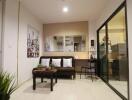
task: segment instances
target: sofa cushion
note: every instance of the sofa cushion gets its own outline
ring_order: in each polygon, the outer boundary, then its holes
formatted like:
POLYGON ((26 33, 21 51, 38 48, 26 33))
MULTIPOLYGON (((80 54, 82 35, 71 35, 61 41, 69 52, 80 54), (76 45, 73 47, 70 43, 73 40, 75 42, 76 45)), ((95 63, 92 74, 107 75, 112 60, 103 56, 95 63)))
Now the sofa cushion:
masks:
POLYGON ((52 59, 52 66, 59 67, 61 67, 61 59, 52 59))
POLYGON ((50 58, 50 64, 54 65, 50 67, 55 67, 57 70, 57 76, 63 78, 69 76, 67 77, 71 76, 69 77, 74 76, 75 79, 75 66, 74 57, 70 56, 41 56, 40 59, 39 63, 41 64, 42 63, 42 59, 50 58), (68 66, 63 64, 63 59, 72 59, 72 67, 69 67, 69 64, 68 66), (57 61, 55 61, 57 63, 53 63, 55 58, 55 60, 57 59, 61 59, 57 61))
POLYGON ((72 58, 66 59, 64 57, 63 62, 63 67, 72 67, 72 58))
POLYGON ((45 67, 49 67, 50 63, 50 58, 44 58, 43 60, 42 58, 41 65, 45 67))

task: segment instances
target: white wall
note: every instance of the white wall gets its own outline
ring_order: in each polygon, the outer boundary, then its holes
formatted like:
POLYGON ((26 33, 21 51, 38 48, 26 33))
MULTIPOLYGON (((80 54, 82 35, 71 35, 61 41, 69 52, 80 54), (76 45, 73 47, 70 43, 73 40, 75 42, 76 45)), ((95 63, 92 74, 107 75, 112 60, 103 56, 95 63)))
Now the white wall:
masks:
MULTIPOLYGON (((20 84, 32 77, 32 68, 36 66, 38 63, 38 59, 40 58, 27 58, 27 25, 30 25, 37 29, 40 33, 40 36, 43 31, 43 24, 34 16, 29 12, 27 10, 24 6, 21 5, 20 11, 20 15, 19 32, 18 31, 18 0, 8 0, 6 1, 5 18, 4 37, 4 49, 3 62, 3 66, 4 70, 13 74, 15 74, 16 77, 17 75, 17 60, 18 62, 18 80, 19 84, 20 84), (18 49, 18 60, 17 57, 17 47, 18 49), (19 39, 19 42, 16 41, 19 39), (18 39, 18 35, 19 33, 19 37, 18 39), (18 47, 17 45, 18 42, 18 47)), ((40 55, 42 54, 41 51, 42 51, 40 48, 40 55)), ((42 48, 42 47, 43 46, 39 47, 42 48)), ((42 44, 41 42, 40 44, 42 44)), ((40 37, 41 39, 41 36, 40 37)))
POLYGON ((4 70, 13 74, 16 76, 17 74, 17 41, 18 25, 18 2, 15 1, 17 0, 7 0, 6 2, 5 15, 5 19, 4 34, 4 39, 3 50, 4 48, 3 53, 3 68, 4 70))
POLYGON ((132 0, 127 0, 127 10, 128 24, 128 41, 129 49, 128 47, 129 51, 129 81, 130 89, 129 87, 130 91, 130 100, 132 100, 132 79, 131 81, 132 77, 132 60, 131 62, 132 58, 132 45, 131 47, 132 39, 132 0))
MULTIPOLYGON (((39 31, 40 35, 42 35, 43 31, 43 24, 35 17, 28 11, 27 10, 23 5, 21 5, 20 14, 20 25, 19 40, 19 58, 18 56, 19 62, 18 75, 19 83, 22 83, 23 81, 28 79, 32 77, 32 71, 33 67, 36 67, 39 62, 39 58, 27 58, 27 26, 30 25, 35 28, 35 29, 39 31)), ((40 39, 40 47, 41 45, 40 50, 42 51, 42 44, 40 39)), ((42 52, 40 52, 40 56, 42 53, 42 52)), ((41 36, 40 37, 41 39, 41 36)))
MULTIPOLYGON (((94 20, 90 20, 89 23, 89 51, 93 50, 92 49, 91 44, 91 40, 95 40, 95 46, 94 47, 96 52, 97 52, 97 38, 96 25, 96 21, 94 20)), ((96 53, 95 55, 95 57, 97 57, 96 53)), ((90 58, 90 53, 89 56, 90 58)))

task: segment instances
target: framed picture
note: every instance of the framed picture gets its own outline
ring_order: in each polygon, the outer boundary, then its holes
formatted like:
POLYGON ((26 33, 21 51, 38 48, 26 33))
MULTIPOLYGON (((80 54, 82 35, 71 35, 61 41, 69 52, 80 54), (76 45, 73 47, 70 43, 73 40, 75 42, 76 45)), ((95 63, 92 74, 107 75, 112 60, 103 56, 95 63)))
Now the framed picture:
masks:
POLYGON ((39 57, 39 31, 38 31, 33 27, 30 25, 28 25, 27 28, 27 57, 30 58, 34 58, 39 57))

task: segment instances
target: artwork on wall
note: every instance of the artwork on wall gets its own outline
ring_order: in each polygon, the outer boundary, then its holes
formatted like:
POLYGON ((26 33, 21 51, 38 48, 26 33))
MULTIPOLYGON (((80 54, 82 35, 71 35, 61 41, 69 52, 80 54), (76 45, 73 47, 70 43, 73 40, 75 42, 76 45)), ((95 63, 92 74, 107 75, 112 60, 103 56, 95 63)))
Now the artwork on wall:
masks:
POLYGON ((39 33, 35 28, 30 25, 28 25, 27 28, 28 29, 27 36, 27 57, 30 58, 34 58, 39 57, 39 33))

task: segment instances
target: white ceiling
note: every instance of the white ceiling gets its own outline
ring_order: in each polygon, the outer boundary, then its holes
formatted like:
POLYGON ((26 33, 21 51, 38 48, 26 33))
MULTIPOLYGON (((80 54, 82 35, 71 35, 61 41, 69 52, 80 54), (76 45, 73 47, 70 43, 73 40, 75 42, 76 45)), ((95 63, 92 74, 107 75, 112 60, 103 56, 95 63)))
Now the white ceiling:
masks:
POLYGON ((97 19, 103 10, 106 4, 109 0, 22 0, 22 4, 30 11, 41 20, 44 22, 42 23, 50 23, 65 22, 80 21, 84 21, 93 20, 97 19), (63 14, 62 9, 64 6, 68 6, 69 7, 69 11, 68 13, 64 13, 63 14))

